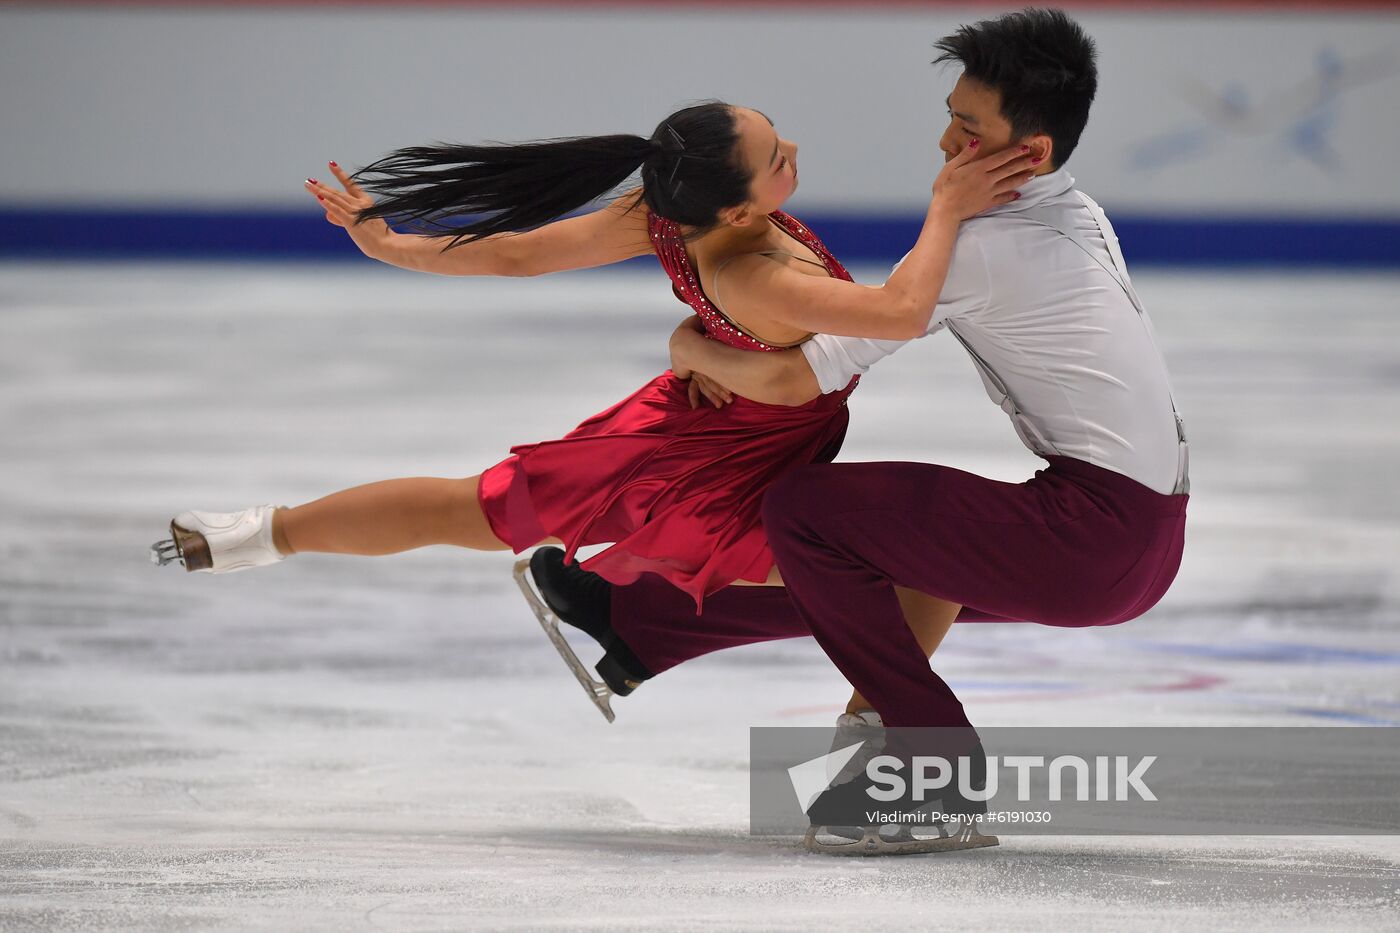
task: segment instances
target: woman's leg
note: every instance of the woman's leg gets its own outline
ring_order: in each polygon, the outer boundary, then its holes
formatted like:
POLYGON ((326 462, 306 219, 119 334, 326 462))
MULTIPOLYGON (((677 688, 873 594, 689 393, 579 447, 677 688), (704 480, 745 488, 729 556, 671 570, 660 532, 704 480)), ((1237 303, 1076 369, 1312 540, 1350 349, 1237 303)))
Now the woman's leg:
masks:
MULTIPOLYGON (((384 555, 436 544, 447 544, 478 550, 510 550, 510 546, 496 537, 480 507, 477 494, 479 476, 460 479, 418 477, 381 481, 344 490, 297 507, 276 510, 273 517, 274 542, 281 553, 316 552, 368 555, 384 555)), ((559 543, 554 538, 539 543, 559 543)))
MULTIPOLYGON (((917 590, 894 587, 906 622, 927 657, 931 657, 955 621, 962 607, 917 590)), ((874 708, 871 703, 862 696, 858 690, 854 690, 846 708, 847 713, 874 708)))

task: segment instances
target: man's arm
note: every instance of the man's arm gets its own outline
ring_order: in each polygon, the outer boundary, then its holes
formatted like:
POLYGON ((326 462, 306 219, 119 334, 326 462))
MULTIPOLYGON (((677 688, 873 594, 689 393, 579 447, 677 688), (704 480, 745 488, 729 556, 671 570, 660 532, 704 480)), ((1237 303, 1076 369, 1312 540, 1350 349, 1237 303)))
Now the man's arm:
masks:
POLYGON ((700 321, 692 315, 673 333, 670 344, 673 371, 681 378, 690 378, 692 371, 702 373, 732 392, 746 398, 768 404, 787 406, 802 405, 821 394, 816 377, 801 350, 793 349, 776 352, 759 352, 736 349, 705 337, 696 328, 700 321))

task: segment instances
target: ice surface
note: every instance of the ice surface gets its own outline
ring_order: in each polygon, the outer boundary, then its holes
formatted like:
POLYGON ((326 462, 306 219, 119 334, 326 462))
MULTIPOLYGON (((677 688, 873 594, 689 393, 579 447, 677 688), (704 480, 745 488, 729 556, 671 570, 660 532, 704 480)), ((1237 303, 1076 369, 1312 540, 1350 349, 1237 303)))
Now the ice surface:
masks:
MULTIPOLYGON (((655 268, 507 282, 436 278, 356 264, 321 266, 153 265, 0 265, 0 930, 943 929, 1400 929, 1400 838, 1005 838, 1000 849, 911 859, 843 860, 804 855, 790 842, 746 835, 748 726, 830 723, 844 702, 843 684, 817 647, 805 639, 732 651, 684 665, 617 703, 612 727, 589 704, 539 631, 510 579, 511 555, 432 549, 377 560, 306 555, 268 569, 216 578, 151 567, 145 550, 176 511, 300 502, 348 485, 401 475, 467 476, 499 460, 511 444, 557 436, 664 370, 666 337, 684 312, 655 268)), ((1121 627, 1083 631, 1007 625, 959 626, 934 659, 978 724, 1400 724, 1400 497, 1392 487, 1400 450, 1400 278, 1271 274, 1136 277, 1169 359, 1192 441, 1193 495, 1186 557, 1176 587, 1151 614, 1121 627)), ((1018 481, 1036 469, 954 342, 936 336, 905 349, 873 371, 851 401, 853 425, 841 460, 918 458, 1018 481)))

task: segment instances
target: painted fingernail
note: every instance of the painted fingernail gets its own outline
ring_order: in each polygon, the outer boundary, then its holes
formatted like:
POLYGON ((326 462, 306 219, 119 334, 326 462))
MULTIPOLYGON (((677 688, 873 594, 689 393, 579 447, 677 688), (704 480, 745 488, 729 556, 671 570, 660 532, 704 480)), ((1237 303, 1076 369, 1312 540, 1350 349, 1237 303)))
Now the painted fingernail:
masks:
POLYGON ((980 144, 980 140, 976 139, 972 139, 968 144, 968 148, 975 148, 980 144))
POLYGON ((318 200, 323 201, 325 201, 325 198, 323 196, 317 195, 318 200))
POLYGON ((1023 145, 1021 148, 1021 153, 1029 153, 1031 148, 1027 145, 1023 145))
POLYGON ((1036 157, 1031 160, 1030 164, 1034 165, 1038 165, 1043 161, 1043 157, 1036 157))
POLYGON ((307 182, 314 185, 319 183, 316 179, 312 178, 307 178, 307 182))
POLYGON ((338 163, 333 160, 329 162, 329 165, 334 167, 338 167, 338 163))

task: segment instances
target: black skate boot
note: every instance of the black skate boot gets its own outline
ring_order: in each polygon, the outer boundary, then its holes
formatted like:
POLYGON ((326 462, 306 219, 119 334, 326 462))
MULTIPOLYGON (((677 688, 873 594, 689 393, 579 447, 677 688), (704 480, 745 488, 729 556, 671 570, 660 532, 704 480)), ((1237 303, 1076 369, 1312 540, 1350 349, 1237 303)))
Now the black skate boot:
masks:
POLYGON ((548 636, 572 672, 609 722, 615 720, 609 701, 611 695, 627 696, 653 675, 612 628, 610 620, 611 584, 598 575, 583 570, 575 564, 564 564, 564 551, 557 547, 541 547, 527 560, 518 561, 515 568, 516 580, 548 636), (588 634, 603 648, 605 654, 595 667, 602 681, 592 678, 557 626, 560 620, 588 634))
POLYGON ((967 767, 969 788, 980 791, 986 788, 986 759, 980 741, 969 749, 964 741, 948 743, 937 736, 933 742, 921 735, 911 746, 884 749, 909 762, 915 753, 934 752, 954 765, 954 774, 939 799, 928 801, 912 797, 908 782, 903 797, 878 802, 868 793, 871 783, 864 773, 858 773, 843 782, 844 772, 836 777, 836 783, 816 797, 806 811, 811 825, 803 843, 809 851, 841 856, 874 856, 942 852, 999 845, 998 837, 981 834, 978 816, 987 812, 986 801, 965 798, 958 790, 958 771, 967 767), (873 810, 881 811, 883 817, 875 820, 873 810))

